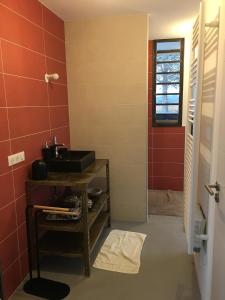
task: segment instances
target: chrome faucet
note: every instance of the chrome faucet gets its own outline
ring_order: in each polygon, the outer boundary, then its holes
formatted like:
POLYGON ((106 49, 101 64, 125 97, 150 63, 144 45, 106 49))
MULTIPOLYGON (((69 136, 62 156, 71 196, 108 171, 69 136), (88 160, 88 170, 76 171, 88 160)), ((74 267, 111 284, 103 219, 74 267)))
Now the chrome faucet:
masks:
POLYGON ((56 136, 53 136, 53 141, 51 146, 49 147, 51 148, 53 152, 52 153, 55 158, 58 158, 59 154, 58 151, 58 147, 63 147, 64 145, 63 143, 61 144, 58 143, 57 140, 56 136))

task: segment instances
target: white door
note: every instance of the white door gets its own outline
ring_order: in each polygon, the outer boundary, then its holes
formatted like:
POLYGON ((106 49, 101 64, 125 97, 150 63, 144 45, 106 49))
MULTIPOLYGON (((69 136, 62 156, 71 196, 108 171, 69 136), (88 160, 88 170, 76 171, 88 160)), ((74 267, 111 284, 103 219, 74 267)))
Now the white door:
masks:
POLYGON ((216 151, 215 155, 217 162, 217 168, 215 168, 215 179, 220 183, 219 204, 212 203, 212 211, 214 211, 214 232, 213 251, 213 255, 212 286, 212 291, 211 300, 225 300, 225 228, 225 5, 224 1, 221 2, 220 17, 221 22, 220 27, 220 41, 218 63, 218 71, 217 94, 218 103, 215 117, 219 120, 218 125, 217 135, 215 139, 216 147, 215 145, 216 151))
MULTIPOLYGON (((202 298, 202 300, 225 300, 225 293, 222 298, 211 296, 211 287, 216 285, 215 275, 217 278, 217 267, 215 267, 215 251, 213 255, 214 246, 215 220, 215 209, 217 205, 215 195, 211 196, 205 188, 205 185, 215 185, 217 180, 220 184, 221 179, 217 175, 218 149, 222 146, 218 144, 219 140, 219 123, 223 120, 224 116, 217 114, 222 111, 221 106, 221 100, 219 80, 221 80, 221 74, 218 73, 221 68, 221 44, 221 27, 223 26, 220 22, 220 14, 213 18, 210 15, 210 23, 207 19, 207 0, 204 9, 204 21, 205 25, 204 34, 204 44, 202 90, 201 97, 200 131, 199 140, 199 154, 198 177, 197 200, 201 208, 207 222, 207 229, 208 241, 204 243, 200 253, 195 253, 195 262, 202 298), (214 271, 212 272, 212 266, 214 271)), ((211 191, 217 193, 216 188, 211 191)), ((225 178, 225 172, 222 177, 225 178)), ((217 290, 214 287, 212 291, 217 290)))
MULTIPOLYGON (((225 128, 224 124, 225 120, 225 2, 221 1, 220 15, 208 28, 205 41, 204 62, 204 71, 202 91, 202 100, 201 127, 199 157, 199 172, 198 199, 207 221, 207 229, 208 239, 200 254, 195 254, 195 260, 200 286, 202 296, 202 300, 225 300, 225 285, 224 281, 225 275, 225 178, 225 128), (209 184, 213 185, 217 182, 220 184, 219 199, 215 199, 215 195, 211 196, 206 190, 204 185, 209 184), (216 25, 219 20, 219 31, 216 25)), ((216 189, 213 189, 214 193, 216 193, 216 189)))
POLYGON ((197 201, 200 206, 208 227, 207 232, 209 238, 208 242, 205 243, 200 252, 194 255, 196 268, 202 297, 202 300, 209 300, 210 292, 210 276, 212 268, 212 259, 211 248, 213 236, 209 231, 212 229, 213 224, 211 204, 214 200, 209 194, 204 185, 214 184, 213 174, 214 170, 214 157, 215 149, 214 145, 216 120, 215 117, 216 96, 217 80, 217 66, 219 34, 219 28, 217 23, 219 19, 217 15, 208 25, 204 18, 204 32, 201 32, 204 36, 203 66, 201 100, 200 125, 199 145, 198 166, 198 174, 197 201))

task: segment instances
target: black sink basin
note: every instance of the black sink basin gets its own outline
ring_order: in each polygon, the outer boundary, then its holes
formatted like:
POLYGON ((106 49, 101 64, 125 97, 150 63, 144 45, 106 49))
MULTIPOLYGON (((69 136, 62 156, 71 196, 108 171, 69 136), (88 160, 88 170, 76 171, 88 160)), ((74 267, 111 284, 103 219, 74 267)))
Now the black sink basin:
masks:
POLYGON ((95 151, 84 151, 68 150, 64 152, 57 158, 51 159, 46 162, 47 163, 48 171, 57 172, 69 172, 82 173, 95 159, 95 151))

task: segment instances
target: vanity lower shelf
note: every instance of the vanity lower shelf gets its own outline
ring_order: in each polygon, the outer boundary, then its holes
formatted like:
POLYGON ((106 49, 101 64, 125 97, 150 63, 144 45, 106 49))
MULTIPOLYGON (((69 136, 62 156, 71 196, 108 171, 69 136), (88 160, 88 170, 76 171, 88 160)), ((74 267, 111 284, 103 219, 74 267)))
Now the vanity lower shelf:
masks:
MULTIPOLYGON (((35 224, 34 216, 37 216, 37 226, 39 238, 37 244, 41 255, 53 255, 71 257, 81 257, 84 262, 84 270, 85 276, 90 276, 91 268, 90 256, 105 226, 110 227, 111 222, 110 213, 111 212, 110 197, 109 160, 105 159, 97 159, 81 174, 73 173, 49 172, 47 180, 38 180, 28 179, 26 182, 27 206, 27 224, 29 255, 29 260, 32 261, 32 248, 35 243, 35 238, 31 231, 35 224), (46 186, 55 191, 59 186, 59 189, 66 187, 70 187, 81 192, 81 196, 82 216, 80 220, 75 221, 50 220, 46 220, 46 213, 40 209, 36 214, 33 210, 34 205, 33 192, 37 191, 42 186, 46 186), (93 184, 94 180, 98 175, 99 172, 100 177, 105 178, 106 188, 107 192, 102 194, 96 201, 92 209, 88 210, 88 195, 87 191, 90 184, 93 184), (103 170, 105 174, 104 177, 103 170)), ((58 207, 62 207, 57 203, 61 200, 53 197, 53 201, 50 201, 52 207, 55 199, 58 207)), ((30 273, 32 270, 32 264, 30 264, 30 273)))
MULTIPOLYGON (((68 257, 83 257, 83 234, 79 232, 68 232, 56 231, 48 230, 41 238, 39 241, 39 248, 40 254, 47 255, 54 255, 68 257)), ((108 221, 109 217, 109 213, 101 212, 98 216, 90 230, 90 238, 89 236, 90 244, 90 253, 93 250, 104 228, 108 221)))
MULTIPOLYGON (((77 232, 83 232, 83 221, 82 217, 79 221, 52 221, 46 220, 46 214, 42 214, 39 218, 39 228, 41 229, 55 231, 77 232)), ((105 193, 100 196, 100 198, 96 200, 96 202, 93 207, 88 213, 88 228, 91 228, 98 216, 101 212, 103 208, 106 204, 108 199, 109 199, 109 194, 105 193)))

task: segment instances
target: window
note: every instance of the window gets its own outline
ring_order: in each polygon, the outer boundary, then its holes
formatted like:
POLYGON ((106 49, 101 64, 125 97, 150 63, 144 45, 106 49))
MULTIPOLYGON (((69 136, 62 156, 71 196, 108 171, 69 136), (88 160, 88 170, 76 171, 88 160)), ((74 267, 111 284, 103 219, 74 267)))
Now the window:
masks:
POLYGON ((182 109, 183 87, 183 68, 184 46, 184 39, 171 39, 167 40, 154 40, 153 67, 153 126, 182 126, 182 109))

